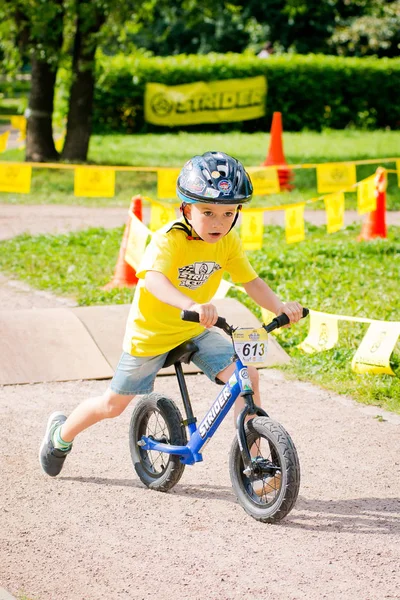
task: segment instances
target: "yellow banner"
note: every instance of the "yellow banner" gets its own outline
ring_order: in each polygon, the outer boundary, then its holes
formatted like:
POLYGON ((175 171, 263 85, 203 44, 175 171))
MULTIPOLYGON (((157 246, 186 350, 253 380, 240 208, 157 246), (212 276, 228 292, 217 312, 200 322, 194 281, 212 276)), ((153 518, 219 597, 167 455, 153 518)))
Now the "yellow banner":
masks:
POLYGON ((247 169, 250 176, 254 190, 254 195, 263 195, 280 193, 280 186, 277 168, 273 167, 265 167, 263 168, 251 167, 247 169))
POLYGON ((166 168, 162 169, 158 169, 157 174, 157 195, 159 199, 171 199, 176 198, 176 185, 178 176, 180 172, 180 169, 174 168, 166 168))
POLYGON ((338 318, 334 315, 318 312, 310 311, 309 332, 306 338, 299 346, 303 350, 308 353, 318 352, 330 349, 334 347, 338 340, 338 318))
POLYGON ((10 131, 7 131, 0 135, 0 153, 4 152, 7 148, 7 144, 9 136, 10 131))
POLYGON ((146 247, 151 236, 151 232, 135 215, 129 212, 131 219, 127 247, 125 253, 125 261, 137 271, 146 247))
POLYGON ((343 228, 344 224, 344 216, 345 204, 344 193, 340 192, 341 193, 332 194, 324 198, 326 212, 327 222, 327 233, 333 233, 343 228))
POLYGON ((375 176, 373 175, 364 180, 360 182, 357 188, 357 208, 358 214, 364 214, 376 210, 377 200, 376 193, 376 189, 375 176))
POLYGON ((169 126, 205 123, 215 123, 248 120, 264 116, 267 87, 266 77, 261 76, 251 78, 206 82, 201 81, 193 83, 174 86, 168 86, 156 83, 147 83, 145 93, 145 121, 156 125, 169 126))
POLYGON ((32 169, 30 165, 11 164, 0 164, 0 191, 4 192, 25 193, 30 193, 32 169))
POLYGON ((264 211, 261 209, 256 209, 252 210, 247 210, 242 212, 241 219, 241 227, 240 232, 243 248, 246 250, 254 250, 261 249, 263 244, 264 222, 264 211))
POLYGON ((342 191, 349 189, 356 183, 356 168, 355 164, 337 163, 327 163, 325 164, 317 165, 316 169, 317 177, 317 188, 319 193, 342 191))
POLYGON ((150 230, 155 231, 161 228, 168 223, 176 219, 176 215, 175 210, 172 206, 164 205, 154 202, 151 203, 150 222, 150 230))
POLYGON ((352 369, 357 373, 366 373, 395 375, 390 366, 390 357, 400 334, 400 323, 396 322, 377 322, 371 324, 358 349, 352 360, 352 369))
POLYGON ((304 210, 305 204, 300 205, 288 208, 285 211, 285 221, 286 243, 293 243, 305 240, 304 214, 304 210))
POLYGON ((96 167, 76 167, 74 173, 74 195, 78 197, 113 197, 115 192, 115 171, 112 169, 104 169, 96 167))

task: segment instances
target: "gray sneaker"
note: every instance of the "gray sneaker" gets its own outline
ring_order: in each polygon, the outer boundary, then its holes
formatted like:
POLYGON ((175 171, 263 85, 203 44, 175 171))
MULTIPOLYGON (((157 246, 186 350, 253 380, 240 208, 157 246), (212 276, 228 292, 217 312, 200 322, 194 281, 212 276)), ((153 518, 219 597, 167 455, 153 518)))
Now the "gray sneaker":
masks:
POLYGON ((58 475, 62 468, 66 457, 70 450, 64 451, 54 447, 52 437, 55 429, 66 421, 66 416, 60 412, 54 412, 49 417, 45 434, 39 452, 39 459, 43 472, 49 476, 54 477, 58 475))

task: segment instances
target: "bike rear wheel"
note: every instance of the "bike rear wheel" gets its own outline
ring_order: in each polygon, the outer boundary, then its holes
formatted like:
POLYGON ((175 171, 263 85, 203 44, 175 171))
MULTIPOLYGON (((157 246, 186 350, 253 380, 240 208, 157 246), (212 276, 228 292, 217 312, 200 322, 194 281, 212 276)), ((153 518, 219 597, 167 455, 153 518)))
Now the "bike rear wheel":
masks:
POLYGON ((296 502, 300 485, 300 466, 295 446, 290 436, 282 426, 268 417, 257 417, 245 423, 245 432, 248 446, 254 463, 260 472, 256 475, 244 473, 244 465, 237 438, 233 442, 230 453, 230 473, 232 485, 239 503, 250 516, 259 521, 270 523, 278 522, 290 512, 296 502))
POLYGON ((168 443, 172 445, 185 446, 187 442, 186 431, 182 423, 182 417, 180 411, 173 401, 156 393, 152 393, 141 398, 137 403, 131 416, 129 436, 130 450, 132 461, 137 474, 141 481, 148 487, 155 490, 165 492, 172 488, 182 476, 185 466, 180 460, 178 456, 152 450, 145 450, 137 445, 143 436, 151 437, 159 442, 168 443))

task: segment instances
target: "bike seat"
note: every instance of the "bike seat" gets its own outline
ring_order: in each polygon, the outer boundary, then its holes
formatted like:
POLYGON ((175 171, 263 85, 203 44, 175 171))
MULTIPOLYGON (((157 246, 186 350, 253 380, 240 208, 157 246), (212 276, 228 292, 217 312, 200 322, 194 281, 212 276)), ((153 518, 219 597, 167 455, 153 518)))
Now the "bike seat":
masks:
POLYGON ((193 341, 188 341, 181 344, 170 351, 167 356, 162 368, 166 368, 178 362, 189 363, 194 353, 198 351, 198 347, 193 341))

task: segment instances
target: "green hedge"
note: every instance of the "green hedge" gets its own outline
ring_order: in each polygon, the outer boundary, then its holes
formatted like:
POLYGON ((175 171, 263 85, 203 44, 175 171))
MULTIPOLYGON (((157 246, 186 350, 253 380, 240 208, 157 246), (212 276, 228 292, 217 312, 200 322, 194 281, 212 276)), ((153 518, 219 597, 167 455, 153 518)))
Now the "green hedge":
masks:
POLYGON ((255 76, 265 74, 268 82, 267 113, 265 118, 241 123, 223 124, 217 127, 208 125, 185 127, 190 130, 233 130, 252 131, 266 129, 275 110, 283 113, 285 131, 299 131, 305 129, 320 131, 325 128, 341 129, 350 126, 369 129, 389 127, 396 130, 400 125, 400 103, 398 99, 400 87, 400 59, 348 58, 318 55, 285 55, 263 60, 251 55, 228 54, 184 55, 168 57, 100 57, 97 64, 98 73, 96 82, 93 125, 96 132, 120 131, 125 133, 167 130, 144 123, 143 102, 146 82, 156 82, 169 85, 255 76))

